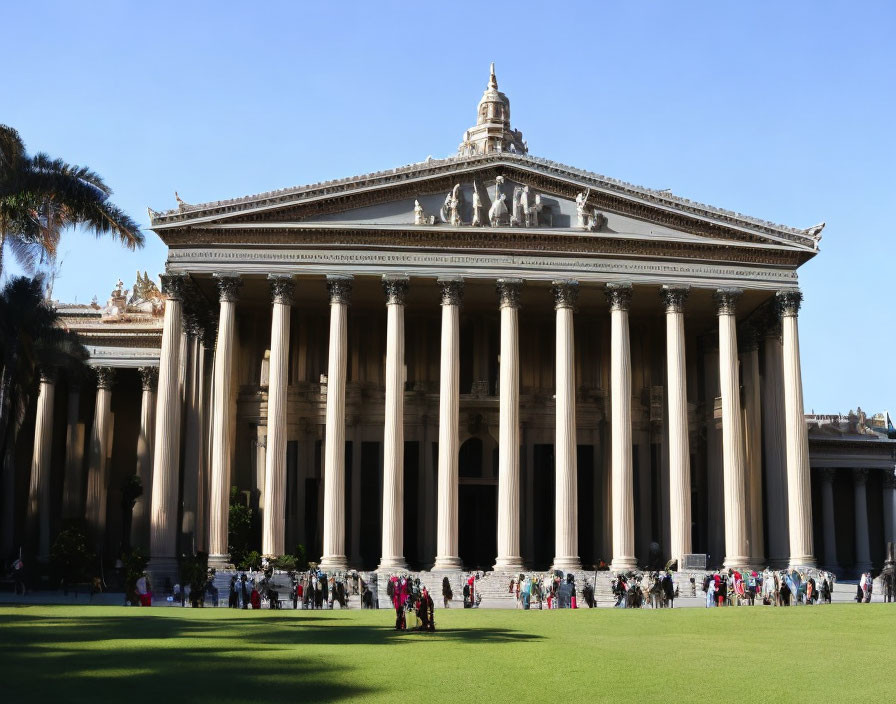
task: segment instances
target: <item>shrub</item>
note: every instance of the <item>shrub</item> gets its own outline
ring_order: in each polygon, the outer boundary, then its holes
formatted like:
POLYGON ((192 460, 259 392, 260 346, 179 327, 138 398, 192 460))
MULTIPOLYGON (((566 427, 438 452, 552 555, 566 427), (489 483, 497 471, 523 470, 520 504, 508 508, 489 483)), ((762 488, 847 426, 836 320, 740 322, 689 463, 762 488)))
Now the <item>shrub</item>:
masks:
POLYGON ((71 523, 58 534, 50 550, 51 563, 63 583, 68 584, 89 581, 92 576, 96 555, 89 545, 86 531, 83 526, 77 523, 71 523))
POLYGON ((148 563, 149 559, 145 552, 139 547, 135 547, 128 551, 125 551, 122 555, 122 566, 124 577, 124 583, 126 598, 130 603, 134 604, 138 603, 139 599, 136 589, 136 582, 143 574, 148 563))

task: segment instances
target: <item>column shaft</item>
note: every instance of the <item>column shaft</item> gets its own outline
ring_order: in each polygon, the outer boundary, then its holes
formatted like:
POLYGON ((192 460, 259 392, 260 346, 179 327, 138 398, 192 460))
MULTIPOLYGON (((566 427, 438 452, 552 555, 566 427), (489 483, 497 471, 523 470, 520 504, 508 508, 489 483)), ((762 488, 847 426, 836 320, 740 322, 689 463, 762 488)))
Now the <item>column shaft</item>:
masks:
POLYGON ((345 407, 347 352, 347 322, 352 283, 350 279, 329 278, 328 282, 330 301, 329 353, 328 357, 324 473, 324 525, 322 569, 344 569, 348 566, 345 551, 345 407))
POLYGON ((262 554, 269 557, 282 556, 285 552, 285 514, 287 419, 287 391, 291 309, 294 284, 291 278, 278 277, 271 280, 273 300, 267 416, 267 445, 264 486, 264 508, 262 514, 262 554))
POLYGON ((442 292, 442 315, 441 338, 439 417, 437 509, 437 546, 434 570, 461 569, 461 562, 458 552, 458 490, 459 416, 459 356, 460 352, 459 333, 459 311, 464 282, 457 280, 439 281, 442 292))
POLYGON ((578 281, 555 281, 553 289, 556 313, 556 361, 555 420, 555 475, 556 481, 555 504, 555 547, 554 568, 564 570, 581 570, 581 561, 578 555, 577 456, 574 332, 573 312, 578 292, 578 281))
POLYGON ((403 555, 404 463, 404 351, 405 347, 404 330, 404 301, 408 286, 407 279, 384 277, 383 283, 387 298, 387 326, 384 453, 382 550, 380 568, 406 568, 406 563, 403 555))
POLYGON ((735 309, 736 301, 741 292, 737 290, 721 290, 717 292, 719 332, 720 385, 722 402, 724 520, 725 530, 725 567, 746 567, 749 562, 748 537, 746 520, 745 463, 743 424, 741 413, 735 309))
POLYGON ((749 555, 754 565, 761 567, 765 565, 762 499, 762 451, 760 393, 759 355, 755 329, 751 327, 744 331, 748 338, 745 343, 745 351, 742 355, 744 398, 743 419, 745 451, 746 489, 749 521, 748 525, 749 555))
POLYGON ((784 416, 783 350, 780 338, 780 325, 776 322, 767 332, 763 341, 764 363, 762 379, 761 404, 763 452, 766 487, 766 507, 768 548, 768 563, 771 567, 780 569, 788 566, 790 553, 788 531, 786 465, 786 440, 784 416))
POLYGON ((114 374, 112 369, 105 367, 99 367, 95 369, 97 377, 97 388, 94 418, 91 436, 86 505, 87 520, 93 534, 94 543, 98 553, 102 554, 105 544, 105 537, 108 481, 107 474, 107 463, 111 441, 111 391, 114 374))
POLYGON ((53 410, 55 395, 55 376, 51 373, 42 373, 39 386, 35 424, 35 433, 29 491, 28 514, 29 537, 37 536, 37 558, 43 562, 49 559, 50 537, 50 481, 53 423, 53 410))
POLYGON ((179 499, 180 449, 181 363, 183 328, 183 277, 163 276, 163 291, 167 297, 163 322, 162 344, 157 386, 155 433, 152 455, 153 462, 149 530, 151 570, 157 578, 176 574, 179 499))
POLYGON ((631 285, 607 285, 607 295, 611 311, 611 366, 610 373, 611 419, 611 459, 612 533, 613 554, 611 569, 618 572, 637 568, 637 562, 635 556, 632 437, 631 410, 631 367, 628 312, 632 293, 631 285))
POLYGON ((231 417, 234 403, 232 381, 236 330, 236 310, 237 294, 241 283, 238 278, 221 276, 218 280, 220 299, 217 342, 214 362, 210 486, 209 519, 209 558, 212 565, 229 562, 228 541, 229 501, 232 454, 231 417))
POLYGON ((855 542, 856 561, 853 569, 857 574, 870 571, 872 567, 870 549, 870 539, 867 508, 867 495, 866 486, 869 473, 867 469, 853 469, 854 491, 855 542))
POLYGON ((884 546, 886 551, 887 543, 891 542, 896 543, 896 477, 894 477, 893 470, 888 470, 884 477, 883 486, 883 505, 884 527, 884 546))
POLYGON ((64 478, 62 514, 64 518, 71 519, 83 517, 84 513, 83 498, 83 452, 84 446, 83 427, 80 423, 80 384, 69 378, 68 385, 65 474, 64 478))
POLYGON ((683 307, 689 290, 681 288, 664 287, 662 292, 666 313, 668 409, 670 512, 670 542, 671 558, 679 561, 680 570, 682 555, 692 553, 691 528, 691 491, 685 348, 683 307))
POLYGON ((804 412, 797 316, 802 297, 799 291, 784 291, 778 293, 778 301, 782 316, 783 348, 783 376, 784 380, 789 533, 790 547, 790 566, 815 566, 813 548, 810 475, 807 425, 805 421, 804 412))
POLYGON ((520 555, 519 511, 519 385, 518 330, 518 310, 521 281, 514 279, 505 279, 498 282, 500 305, 499 418, 497 544, 496 570, 518 571, 522 566, 522 559, 520 555))
POLYGON ((835 571, 839 570, 836 545, 836 531, 833 489, 834 469, 828 468, 821 470, 822 482, 822 516, 824 535, 824 566, 826 570, 835 571))
POLYGON ((141 367, 140 371, 142 379, 142 390, 140 424, 137 442, 137 451, 136 474, 141 479, 142 493, 136 501, 133 509, 130 538, 132 545, 147 550, 149 549, 149 519, 151 512, 153 460, 153 448, 155 428, 156 398, 156 387, 158 380, 158 367, 141 367))

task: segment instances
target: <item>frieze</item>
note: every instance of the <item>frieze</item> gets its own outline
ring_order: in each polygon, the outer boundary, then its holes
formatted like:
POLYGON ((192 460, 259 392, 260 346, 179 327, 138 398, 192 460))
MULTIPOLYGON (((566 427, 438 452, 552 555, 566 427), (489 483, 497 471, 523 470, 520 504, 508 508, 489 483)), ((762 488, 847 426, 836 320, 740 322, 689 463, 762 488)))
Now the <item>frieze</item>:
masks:
POLYGON ((671 279, 685 279, 694 287, 717 288, 720 281, 744 281, 750 288, 773 290, 797 283, 797 272, 744 266, 726 266, 700 262, 678 262, 627 260, 604 258, 573 258, 513 255, 481 255, 429 252, 360 252, 356 251, 215 249, 211 250, 174 250, 169 252, 169 263, 173 268, 194 273, 215 273, 225 266, 244 274, 267 274, 274 266, 283 273, 328 273, 341 268, 347 274, 382 273, 384 269, 397 269, 410 275, 432 275, 434 271, 446 275, 493 277, 524 274, 529 278, 552 280, 559 271, 574 273, 579 280, 604 281, 620 276, 637 283, 667 283, 671 279))
POLYGON ((335 229, 290 227, 257 229, 209 229, 197 230, 181 239, 170 237, 169 244, 172 257, 181 247, 195 250, 198 245, 241 245, 255 249, 269 245, 289 245, 297 247, 325 247, 333 251, 357 247, 456 250, 472 250, 481 252, 519 254, 539 252, 588 256, 598 255, 637 256, 717 261, 796 268, 806 259, 801 251, 767 248, 741 247, 731 242, 684 242, 653 238, 636 239, 588 233, 498 228, 469 228, 458 230, 441 230, 437 228, 417 228, 413 230, 362 228, 335 229))

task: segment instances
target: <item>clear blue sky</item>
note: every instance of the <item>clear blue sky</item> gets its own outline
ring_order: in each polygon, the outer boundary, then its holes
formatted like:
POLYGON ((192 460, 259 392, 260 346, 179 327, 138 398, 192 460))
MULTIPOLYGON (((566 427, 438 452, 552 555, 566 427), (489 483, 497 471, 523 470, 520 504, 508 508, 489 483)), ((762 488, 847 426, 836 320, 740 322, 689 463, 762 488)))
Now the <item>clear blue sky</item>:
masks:
MULTIPOLYGON (((12 2, 2 7, 4 67, 0 97, 0 121, 18 128, 30 152, 40 151, 95 168, 114 187, 116 201, 146 227, 146 205, 158 210, 174 207, 174 189, 188 202, 202 202, 383 169, 454 152, 464 130, 472 124, 491 60, 497 63, 499 84, 512 100, 513 124, 524 132, 532 154, 799 228, 826 221, 821 254, 799 271, 805 300, 800 323, 806 411, 896 410, 893 364, 894 199, 896 160, 896 3, 757 2, 457 3, 12 2)), ((105 299, 119 275, 129 286, 137 269, 162 272, 166 250, 148 229, 146 248, 136 254, 77 232, 62 239, 63 268, 54 293, 61 300, 105 299)))

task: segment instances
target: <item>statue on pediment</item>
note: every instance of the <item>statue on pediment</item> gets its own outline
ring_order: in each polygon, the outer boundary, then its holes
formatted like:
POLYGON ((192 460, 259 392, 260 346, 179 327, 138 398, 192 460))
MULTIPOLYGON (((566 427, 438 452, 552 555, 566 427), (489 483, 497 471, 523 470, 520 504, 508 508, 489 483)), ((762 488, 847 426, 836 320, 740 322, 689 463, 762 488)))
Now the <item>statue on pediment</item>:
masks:
POLYGON ((597 208, 592 208, 588 224, 588 230, 594 232, 598 231, 606 224, 607 218, 603 213, 599 212, 597 208))
POLYGON ((426 225, 426 217, 423 209, 418 200, 415 199, 414 210, 414 225, 426 225))
POLYGON ((472 226, 482 226, 482 207, 481 196, 480 196, 477 183, 474 180, 473 185, 473 209, 472 226))
POLYGON ((578 227, 585 230, 589 229, 589 214, 587 208, 587 200, 590 194, 590 188, 584 192, 578 193, 576 197, 576 209, 578 220, 578 227))
POLYGON ((440 213, 442 221, 455 226, 460 226, 462 223, 460 215, 460 210, 462 199, 462 194, 460 188, 460 184, 456 184, 452 190, 447 195, 440 213))
POLYGON ((541 194, 536 194, 534 200, 534 205, 525 209, 526 217, 526 227, 539 227, 539 215, 542 211, 544 207, 542 203, 541 194))
POLYGON ((522 187, 516 187, 513 192, 512 205, 512 210, 510 224, 515 227, 523 225, 525 218, 523 214, 522 197, 522 187))
POLYGON ((489 218, 490 222, 493 227, 497 226, 501 224, 506 224, 508 219, 508 210, 505 201, 506 201, 506 197, 502 192, 493 203, 489 211, 489 218))

